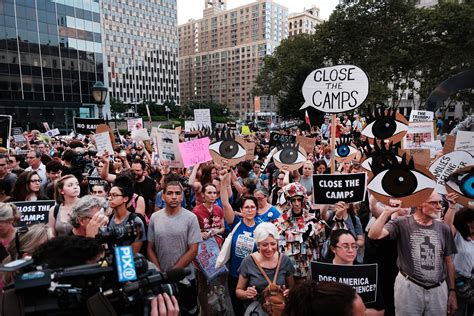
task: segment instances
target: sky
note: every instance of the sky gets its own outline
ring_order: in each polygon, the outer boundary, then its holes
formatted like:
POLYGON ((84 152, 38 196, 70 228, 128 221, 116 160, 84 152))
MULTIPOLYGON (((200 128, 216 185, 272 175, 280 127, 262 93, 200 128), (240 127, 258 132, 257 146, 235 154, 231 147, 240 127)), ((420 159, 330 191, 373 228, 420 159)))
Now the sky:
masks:
MULTIPOLYGON (((309 8, 314 4, 320 8, 320 18, 327 19, 335 7, 339 2, 339 0, 274 0, 274 2, 286 6, 289 10, 289 14, 303 11, 305 8, 309 8)), ((178 25, 185 23, 190 19, 197 19, 202 18, 202 12, 204 8, 204 0, 177 0, 178 25)), ((227 9, 231 9, 254 2, 251 0, 227 0, 227 9)))

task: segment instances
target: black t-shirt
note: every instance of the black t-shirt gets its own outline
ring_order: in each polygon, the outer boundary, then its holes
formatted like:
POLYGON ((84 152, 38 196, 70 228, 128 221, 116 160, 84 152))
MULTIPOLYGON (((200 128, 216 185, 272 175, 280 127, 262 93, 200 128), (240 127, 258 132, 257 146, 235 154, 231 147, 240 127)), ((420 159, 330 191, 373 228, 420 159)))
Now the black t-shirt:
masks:
POLYGON ((135 182, 135 193, 143 197, 145 201, 145 207, 146 207, 145 211, 148 216, 150 216, 152 212, 153 208, 150 208, 150 202, 154 202, 156 191, 155 185, 155 181, 148 177, 144 177, 146 178, 141 182, 135 182))

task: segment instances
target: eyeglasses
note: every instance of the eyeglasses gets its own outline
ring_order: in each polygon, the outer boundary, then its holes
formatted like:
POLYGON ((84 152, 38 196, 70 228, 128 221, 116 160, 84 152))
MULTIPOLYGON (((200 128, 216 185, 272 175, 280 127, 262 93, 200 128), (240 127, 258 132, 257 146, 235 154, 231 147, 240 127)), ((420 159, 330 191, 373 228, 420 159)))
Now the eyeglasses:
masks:
POLYGON ((294 197, 296 198, 291 198, 290 201, 293 202, 297 201, 302 202, 303 200, 303 198, 301 197, 294 197))
POLYGON ((336 248, 339 248, 345 250, 345 251, 349 251, 350 249, 354 250, 358 250, 359 248, 360 247, 356 244, 347 245, 349 244, 344 244, 341 246, 337 246, 336 244, 336 248))
POLYGON ((113 193, 109 195, 109 197, 114 198, 119 197, 123 197, 123 195, 119 194, 113 194, 113 193))
POLYGON ((31 183, 41 183, 41 180, 39 179, 34 179, 29 181, 31 183))
POLYGON ((435 206, 440 205, 442 206, 443 205, 443 201, 441 200, 437 201, 429 201, 425 202, 427 203, 433 207, 437 207, 435 206))

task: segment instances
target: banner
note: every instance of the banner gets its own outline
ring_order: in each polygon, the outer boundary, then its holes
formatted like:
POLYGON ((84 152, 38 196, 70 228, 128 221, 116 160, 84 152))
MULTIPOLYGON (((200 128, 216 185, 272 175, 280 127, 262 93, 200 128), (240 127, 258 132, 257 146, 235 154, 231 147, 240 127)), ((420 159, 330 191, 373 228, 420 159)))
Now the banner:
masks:
POLYGON ((423 122, 432 121, 434 118, 434 112, 428 111, 412 110, 410 114, 409 122, 423 122))
POLYGON ((133 118, 131 119, 127 119, 127 128, 129 132, 143 128, 143 119, 141 118, 133 118))
POLYGON ((198 127, 200 129, 204 127, 208 127, 212 129, 212 127, 210 109, 195 109, 194 112, 194 119, 195 123, 198 127))
POLYGON ((182 156, 179 149, 179 134, 176 130, 161 129, 157 129, 157 141, 158 153, 161 161, 166 161, 170 167, 175 168, 183 168, 183 163, 182 156))
POLYGON ((435 141, 434 130, 434 121, 428 122, 410 122, 408 127, 408 131, 403 139, 403 143, 404 149, 415 148, 422 148, 423 143, 426 143, 435 141))
POLYGON ((353 174, 345 174, 327 175, 323 174, 319 175, 317 174, 313 175, 314 201, 315 204, 322 204, 331 205, 341 201, 348 203, 359 202, 364 200, 366 195, 366 173, 355 173, 353 174))
POLYGON ((215 238, 212 237, 199 243, 198 249, 198 253, 196 257, 196 261, 201 269, 205 276, 208 281, 223 273, 227 272, 227 268, 225 266, 218 269, 215 268, 215 266, 220 250, 215 238))
POLYGON ((0 115, 0 147, 7 148, 9 148, 10 145, 9 140, 11 133, 12 116, 8 115, 0 115))
POLYGON ((205 138, 200 138, 193 140, 187 142, 179 143, 179 149, 181 153, 183 160, 184 167, 186 168, 197 165, 197 164, 207 162, 213 160, 209 152, 210 139, 207 137, 203 137, 205 138))
POLYGON ((47 223, 48 221, 49 209, 56 204, 54 200, 47 200, 45 201, 23 202, 13 202, 12 204, 16 205, 16 206, 20 212, 21 216, 20 221, 17 226, 29 226, 36 223, 47 223))
POLYGON ((106 122, 102 119, 88 118, 84 118, 74 117, 73 120, 73 124, 74 132, 77 134, 87 135, 88 134, 95 133, 98 124, 103 124, 106 122))
POLYGON ((370 303, 375 302, 377 294, 377 285, 378 281, 377 274, 378 267, 377 264, 345 265, 340 265, 318 262, 311 262, 311 266, 312 280, 316 282, 326 281, 343 283, 348 285, 355 289, 365 303, 370 303))
MULTIPOLYGON (((287 135, 281 134, 275 132, 271 132, 270 135, 270 143, 269 141, 270 147, 275 147, 284 143, 291 143, 291 144, 295 143, 297 139, 296 136, 291 135, 287 135)), ((309 151, 312 152, 312 151, 313 150, 309 151)))

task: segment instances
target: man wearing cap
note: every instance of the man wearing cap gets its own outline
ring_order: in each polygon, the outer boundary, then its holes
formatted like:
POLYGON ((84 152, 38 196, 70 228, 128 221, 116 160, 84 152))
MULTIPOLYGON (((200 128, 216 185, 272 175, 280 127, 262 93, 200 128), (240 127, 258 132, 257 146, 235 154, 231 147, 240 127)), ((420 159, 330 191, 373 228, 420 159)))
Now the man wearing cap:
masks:
MULTIPOLYGON (((398 217, 386 223, 392 215, 400 210, 402 206, 400 200, 391 200, 369 230, 368 237, 372 239, 380 239, 388 236, 393 240, 397 240, 398 248, 398 258, 397 262, 399 273, 395 281, 394 294, 396 315, 440 315, 453 314, 457 308, 455 285, 454 279, 455 275, 454 265, 451 256, 457 252, 452 235, 448 226, 439 220, 441 213, 443 200, 437 192, 433 192, 427 200, 416 207, 416 212, 412 215, 398 217)), ((455 205, 455 200, 449 199, 450 207, 455 205)))

